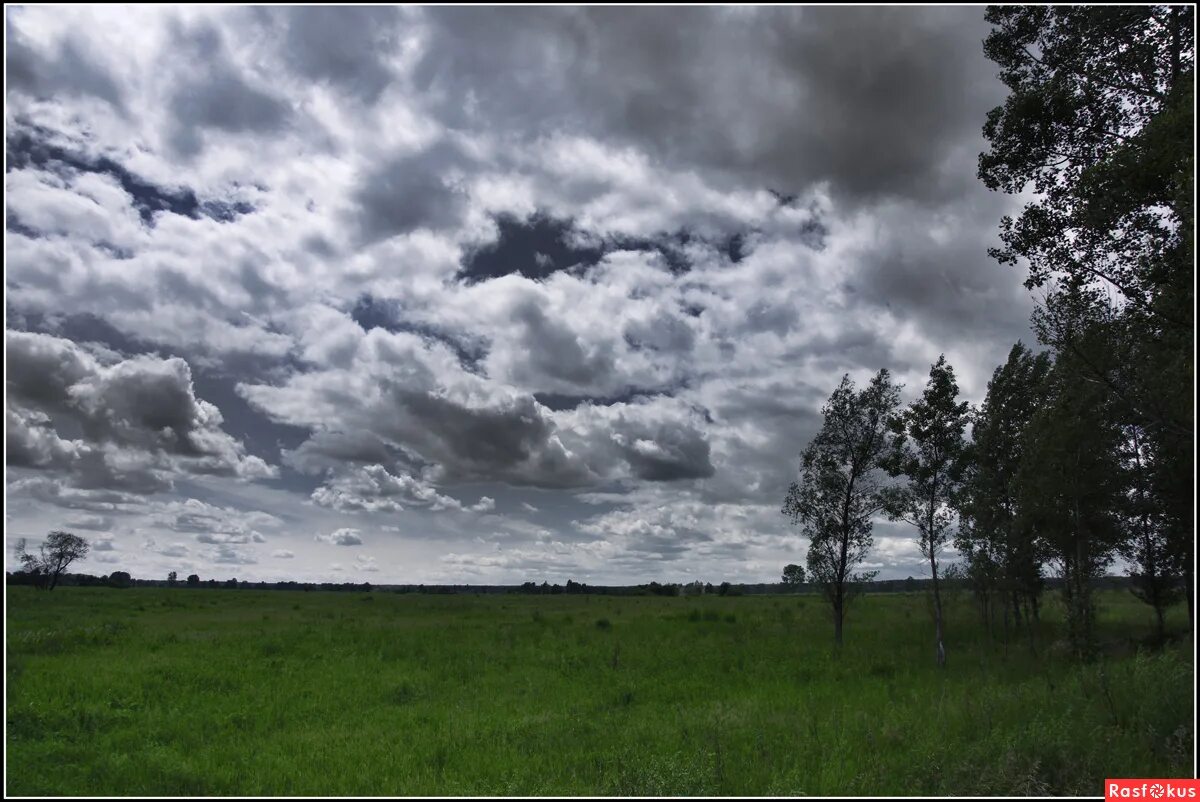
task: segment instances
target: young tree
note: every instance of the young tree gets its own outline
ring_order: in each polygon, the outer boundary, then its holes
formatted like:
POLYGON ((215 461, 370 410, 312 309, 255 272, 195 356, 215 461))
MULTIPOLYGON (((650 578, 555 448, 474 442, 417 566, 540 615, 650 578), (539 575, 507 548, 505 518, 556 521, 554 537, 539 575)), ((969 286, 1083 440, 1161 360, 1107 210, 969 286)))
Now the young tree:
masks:
POLYGON ((1130 535, 1117 546, 1120 554, 1131 566, 1130 575, 1134 582, 1132 592, 1138 599, 1151 606, 1155 612, 1159 644, 1165 642, 1165 610, 1182 596, 1180 586, 1184 571, 1179 551, 1173 548, 1165 515, 1151 491, 1154 454, 1146 440, 1144 431, 1137 426, 1125 426, 1123 459, 1126 471, 1126 489, 1121 521, 1130 535))
POLYGON ((797 587, 805 582, 805 572, 803 567, 797 564, 788 564, 784 569, 782 575, 781 580, 784 585, 793 587, 797 587))
POLYGON ((841 647, 846 606, 855 585, 873 578, 874 572, 856 573, 855 569, 865 559, 872 545, 872 518, 883 509, 880 461, 888 446, 888 423, 899 402, 899 389, 892 384, 887 369, 881 370, 864 390, 858 391, 847 374, 822 409, 823 425, 801 456, 800 479, 791 485, 781 511, 802 526, 803 533, 810 541, 806 560, 810 580, 820 585, 831 606, 835 643, 841 647))
POLYGON ((169 587, 174 587, 177 582, 177 576, 178 576, 176 571, 170 571, 167 579, 169 587))
POLYGON ((17 544, 17 554, 25 570, 34 576, 34 582, 37 587, 52 590, 56 587, 62 574, 71 563, 78 559, 82 559, 88 553, 89 545, 85 539, 71 533, 57 530, 51 532, 44 543, 39 548, 37 556, 26 551, 26 541, 22 538, 17 544))
MULTIPOLYGON (((1011 622, 1020 627, 1023 609, 1027 626, 1036 619, 1043 580, 1043 556, 1035 531, 1018 512, 1016 480, 1026 446, 1026 429, 1035 412, 1043 405, 1047 390, 1047 380, 1052 364, 1049 353, 1032 354, 1020 341, 1013 346, 1005 363, 994 370, 983 404, 974 416, 972 427, 973 442, 965 448, 963 486, 957 502, 960 523, 954 546, 966 559, 966 573, 974 588, 990 632, 997 612, 1001 612, 1006 643, 1011 622)), ((1028 626, 1031 642, 1034 628, 1028 626)))
POLYGON ((943 627, 943 615, 938 556, 948 542, 955 517, 952 507, 960 487, 964 444, 963 436, 968 417, 968 403, 957 401, 958 389, 953 370, 942 354, 931 368, 930 377, 922 396, 888 422, 892 433, 891 447, 881 463, 892 477, 903 477, 904 483, 884 490, 885 511, 891 520, 901 520, 916 527, 921 554, 928 560, 931 572, 937 665, 944 666, 946 662, 943 627))

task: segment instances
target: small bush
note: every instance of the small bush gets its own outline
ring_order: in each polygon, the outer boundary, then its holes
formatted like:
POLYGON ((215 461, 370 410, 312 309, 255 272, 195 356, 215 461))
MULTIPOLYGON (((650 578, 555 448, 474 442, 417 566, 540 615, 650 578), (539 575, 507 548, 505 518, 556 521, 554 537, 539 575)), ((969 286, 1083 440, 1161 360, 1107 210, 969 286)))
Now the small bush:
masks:
POLYGON ((612 623, 606 618, 601 618, 596 621, 596 628, 603 631, 607 631, 612 629, 612 623))

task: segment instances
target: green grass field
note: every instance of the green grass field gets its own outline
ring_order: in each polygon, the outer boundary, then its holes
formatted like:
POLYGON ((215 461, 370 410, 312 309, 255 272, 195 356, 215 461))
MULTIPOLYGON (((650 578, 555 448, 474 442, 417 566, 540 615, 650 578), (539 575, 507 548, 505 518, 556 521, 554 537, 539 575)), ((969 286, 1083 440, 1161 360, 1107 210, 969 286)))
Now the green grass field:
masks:
MULTIPOLYGON (((1103 778, 1192 775, 1192 647, 1188 638, 1160 652, 1138 646, 1152 633, 1151 612, 1127 593, 1102 593, 1099 621, 1106 657, 1085 667, 1071 663, 1056 642, 1059 602, 1048 593, 1039 654, 988 642, 968 597, 955 599, 948 613, 948 671, 934 667, 927 602, 922 595, 870 595, 852 607, 841 657, 832 655, 827 609, 817 597, 434 596, 217 590, 61 588, 47 594, 18 586, 7 590, 7 792, 26 795, 496 795, 1101 794, 1103 778)), ((1174 631, 1186 630, 1186 611, 1178 607, 1168 619, 1174 631)))

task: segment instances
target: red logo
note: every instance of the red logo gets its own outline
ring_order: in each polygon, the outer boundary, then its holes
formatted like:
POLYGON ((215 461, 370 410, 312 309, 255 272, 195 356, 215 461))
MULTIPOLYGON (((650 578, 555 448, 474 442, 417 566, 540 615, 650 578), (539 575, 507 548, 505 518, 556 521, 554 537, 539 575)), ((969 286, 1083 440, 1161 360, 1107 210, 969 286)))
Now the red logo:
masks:
POLYGON ((1105 779, 1105 794, 1106 802, 1117 800, 1147 800, 1151 802, 1158 800, 1200 800, 1200 780, 1192 779, 1105 779))

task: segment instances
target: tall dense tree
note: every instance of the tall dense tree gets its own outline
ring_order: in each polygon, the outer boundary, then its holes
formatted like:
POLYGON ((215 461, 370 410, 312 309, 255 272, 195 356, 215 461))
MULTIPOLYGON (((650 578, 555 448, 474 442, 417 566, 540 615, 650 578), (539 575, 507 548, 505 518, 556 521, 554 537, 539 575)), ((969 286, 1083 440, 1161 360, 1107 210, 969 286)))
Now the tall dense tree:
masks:
POLYGON ((899 392, 886 369, 879 371, 866 388, 858 390, 847 374, 822 409, 823 425, 801 455, 800 479, 791 485, 781 511, 802 526, 803 533, 810 540, 806 559, 810 580, 821 587, 832 608, 835 644, 841 646, 846 608, 855 584, 872 579, 874 572, 856 572, 873 545, 871 519, 884 508, 880 464, 889 444, 888 424, 899 402, 899 392))
POLYGON ((967 573, 980 599, 984 619, 990 630, 997 611, 1002 617, 1006 642, 1010 624, 1020 627, 1023 616, 1028 624, 1036 617, 1043 580, 1043 555, 1029 519, 1018 514, 1016 481, 1026 447, 1026 428, 1047 395, 1051 360, 1048 352, 1034 354, 1019 341, 1010 351, 1005 363, 994 370, 983 403, 974 416, 972 428, 973 441, 968 448, 962 489, 957 502, 961 521, 954 545, 967 561, 967 573))
POLYGON ((958 400, 958 387, 953 370, 943 354, 931 368, 928 382, 922 395, 888 423, 892 433, 891 449, 884 457, 883 466, 892 477, 903 477, 903 483, 886 489, 884 495, 886 512, 891 520, 901 520, 917 528, 919 548, 930 566, 935 628, 935 652, 938 666, 946 664, 943 628, 943 616, 938 557, 949 540, 955 519, 953 504, 960 489, 964 438, 969 406, 967 402, 958 400))
MULTIPOLYGON (((1182 229, 1192 218, 1190 182, 1193 123, 1190 106, 1194 52, 1192 8, 1185 6, 1000 6, 987 9, 986 18, 995 27, 984 43, 985 54, 1002 68, 999 77, 1012 91, 1003 105, 990 111, 984 130, 992 150, 980 156, 979 175, 990 188, 1019 193, 1031 185, 1038 195, 1015 220, 1006 217, 1002 224, 1003 247, 995 252, 1004 261, 1028 260, 1030 286, 1043 286, 1055 276, 1087 285, 1098 280, 1118 291, 1132 306, 1152 311, 1168 288, 1173 294, 1190 292, 1189 232, 1182 229)), ((1186 328, 1189 322, 1164 308, 1155 312, 1173 325, 1186 328)), ((1173 302, 1173 311, 1187 311, 1173 302)))
POLYGON ((1000 77, 1012 90, 1004 105, 992 111, 983 130, 992 148, 980 156, 979 175, 990 188, 1015 193, 1033 189, 1036 196, 1016 219, 1001 220, 1002 247, 993 252, 1003 262, 1028 264, 1027 286, 1045 289, 1045 303, 1034 319, 1039 338, 1079 364, 1082 379, 1102 385, 1125 424, 1139 427, 1156 455, 1149 486, 1165 514, 1165 545, 1187 569, 1189 618, 1194 620, 1192 601, 1194 418, 1192 399, 1194 364, 1194 10, 1191 6, 989 7, 986 17, 995 27, 985 42, 985 54, 1001 67, 1000 77), (1087 348, 1079 321, 1081 309, 1088 313, 1087 348))
POLYGON ((1121 433, 1110 397, 1101 385, 1085 380, 1089 370, 1068 354, 1060 354, 1048 378, 1049 394, 1044 404, 1035 412, 1026 429, 1026 442, 1016 481, 1019 525, 1031 528, 1061 573, 1070 642, 1079 656, 1088 656, 1094 648, 1094 606, 1091 585, 1110 563, 1123 534, 1119 519, 1123 479, 1120 462, 1121 433))

